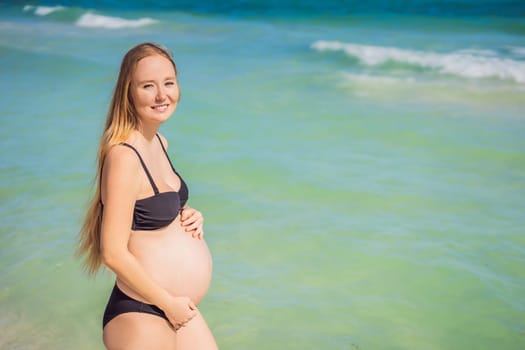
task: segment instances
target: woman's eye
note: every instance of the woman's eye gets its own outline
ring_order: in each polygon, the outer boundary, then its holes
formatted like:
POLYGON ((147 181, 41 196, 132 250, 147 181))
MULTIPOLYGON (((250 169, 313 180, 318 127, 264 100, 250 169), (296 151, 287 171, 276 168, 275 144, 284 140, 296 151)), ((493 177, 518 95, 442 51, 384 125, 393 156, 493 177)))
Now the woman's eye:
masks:
POLYGON ((148 88, 154 87, 153 86, 153 84, 145 84, 143 87, 147 89, 148 88))
POLYGON ((171 86, 175 85, 175 82, 171 81, 168 81, 164 84, 167 86, 171 86))

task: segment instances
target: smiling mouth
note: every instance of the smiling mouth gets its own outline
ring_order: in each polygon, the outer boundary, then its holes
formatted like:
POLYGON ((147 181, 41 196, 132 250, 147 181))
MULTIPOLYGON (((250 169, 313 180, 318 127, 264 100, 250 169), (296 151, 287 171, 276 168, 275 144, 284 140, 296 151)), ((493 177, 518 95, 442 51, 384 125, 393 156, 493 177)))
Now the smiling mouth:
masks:
POLYGON ((162 104, 160 105, 152 106, 151 108, 157 111, 164 111, 168 108, 169 104, 162 104))

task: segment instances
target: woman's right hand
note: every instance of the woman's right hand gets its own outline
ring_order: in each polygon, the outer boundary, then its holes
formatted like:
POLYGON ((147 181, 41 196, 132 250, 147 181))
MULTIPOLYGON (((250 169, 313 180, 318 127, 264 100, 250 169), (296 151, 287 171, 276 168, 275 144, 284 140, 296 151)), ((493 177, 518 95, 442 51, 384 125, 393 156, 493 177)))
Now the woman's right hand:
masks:
POLYGON ((189 297, 173 297, 170 302, 163 310, 172 326, 176 330, 182 327, 194 317, 197 315, 197 307, 189 297))

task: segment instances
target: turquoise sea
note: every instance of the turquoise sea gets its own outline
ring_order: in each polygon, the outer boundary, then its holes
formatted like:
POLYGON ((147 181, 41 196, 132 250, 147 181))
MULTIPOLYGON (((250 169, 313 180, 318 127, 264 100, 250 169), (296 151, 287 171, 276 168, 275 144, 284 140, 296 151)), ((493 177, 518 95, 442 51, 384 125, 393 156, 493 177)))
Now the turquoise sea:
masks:
POLYGON ((178 66, 183 99, 173 117, 161 130, 171 143, 169 153, 191 189, 190 204, 204 212, 206 238, 214 259, 214 277, 208 295, 200 307, 222 349, 292 349, 409 350, 525 349, 525 31, 525 5, 524 1, 457 0, 367 1, 296 1, 292 0, 180 1, 35 1, 0 2, 0 213, 0 349, 101 349, 101 315, 114 281, 111 272, 102 272, 94 279, 87 278, 73 252, 93 182, 96 147, 122 55, 132 46, 143 41, 157 41, 171 48, 178 66))

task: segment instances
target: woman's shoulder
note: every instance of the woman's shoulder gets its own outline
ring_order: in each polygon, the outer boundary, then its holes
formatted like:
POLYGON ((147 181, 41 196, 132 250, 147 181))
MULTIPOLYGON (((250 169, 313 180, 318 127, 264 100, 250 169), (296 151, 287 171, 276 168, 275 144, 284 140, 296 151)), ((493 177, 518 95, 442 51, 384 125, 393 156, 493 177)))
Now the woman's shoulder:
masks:
POLYGON ((139 165, 137 160, 137 156, 131 147, 127 147, 122 144, 118 144, 111 147, 108 151, 105 157, 104 164, 105 168, 106 166, 112 169, 126 171, 132 170, 136 169, 139 165))
POLYGON ((136 176, 130 176, 130 174, 137 174, 140 170, 140 163, 137 159, 137 156, 132 149, 129 148, 122 145, 115 145, 110 148, 105 156, 101 179, 103 188, 107 188, 106 196, 114 194, 121 196, 125 193, 126 194, 134 195, 140 190, 140 177, 136 176))

